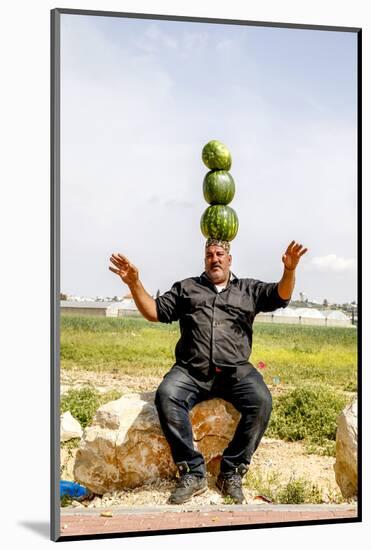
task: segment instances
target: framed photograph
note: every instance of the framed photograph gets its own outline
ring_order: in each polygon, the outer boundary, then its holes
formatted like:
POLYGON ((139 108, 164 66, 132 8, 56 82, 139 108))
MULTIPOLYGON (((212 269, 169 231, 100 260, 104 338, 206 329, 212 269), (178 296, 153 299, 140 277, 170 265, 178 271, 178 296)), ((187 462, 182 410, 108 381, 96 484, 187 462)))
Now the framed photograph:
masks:
POLYGON ((55 9, 51 13, 52 366, 51 371, 51 508, 52 540, 60 541, 362 521, 360 446, 361 376, 361 29, 164 15, 55 9))

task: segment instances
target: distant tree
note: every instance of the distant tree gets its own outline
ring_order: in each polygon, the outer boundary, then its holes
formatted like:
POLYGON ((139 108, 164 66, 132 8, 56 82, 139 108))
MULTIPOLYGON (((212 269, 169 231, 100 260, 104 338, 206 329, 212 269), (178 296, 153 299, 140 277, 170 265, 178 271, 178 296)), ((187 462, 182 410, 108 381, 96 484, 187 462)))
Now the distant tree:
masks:
POLYGON ((160 289, 158 289, 156 293, 156 298, 158 298, 159 297, 161 293, 160 294, 160 289))
POLYGON ((324 307, 328 307, 328 300, 325 298, 323 301, 323 305, 324 307))
POLYGON ((67 294, 63 293, 60 293, 60 300, 67 300, 67 294))

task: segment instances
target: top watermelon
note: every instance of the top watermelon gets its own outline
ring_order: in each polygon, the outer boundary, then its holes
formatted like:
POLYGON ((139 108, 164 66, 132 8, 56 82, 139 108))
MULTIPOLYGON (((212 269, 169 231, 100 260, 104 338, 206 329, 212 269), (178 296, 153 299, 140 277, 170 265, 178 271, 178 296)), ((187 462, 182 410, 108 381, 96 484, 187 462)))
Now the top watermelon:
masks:
POLYGON ((205 165, 211 170, 226 170, 228 171, 231 167, 232 162, 231 155, 228 149, 224 144, 217 140, 212 140, 206 144, 203 148, 202 153, 202 159, 205 165))

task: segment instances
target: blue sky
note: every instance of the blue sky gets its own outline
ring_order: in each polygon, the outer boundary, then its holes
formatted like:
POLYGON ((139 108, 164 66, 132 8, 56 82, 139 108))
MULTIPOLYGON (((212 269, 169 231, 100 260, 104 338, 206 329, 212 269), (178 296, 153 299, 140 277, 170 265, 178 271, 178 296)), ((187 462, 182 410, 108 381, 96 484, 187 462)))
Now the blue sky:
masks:
POLYGON ((236 183, 236 194, 231 205, 239 215, 240 229, 232 244, 233 270, 237 275, 269 281, 279 280, 282 272, 281 256, 290 240, 296 239, 310 248, 298 271, 295 297, 300 291, 317 300, 344 301, 356 299, 356 35, 352 33, 166 21, 67 15, 62 15, 61 82, 61 290, 70 294, 112 296, 126 294, 126 287, 108 269, 110 253, 119 251, 127 255, 139 269, 144 286, 152 293, 167 290, 174 281, 202 272, 204 240, 198 222, 207 205, 202 194, 202 180, 207 171, 201 160, 201 149, 210 139, 219 139, 229 147, 233 161, 230 171, 236 183))

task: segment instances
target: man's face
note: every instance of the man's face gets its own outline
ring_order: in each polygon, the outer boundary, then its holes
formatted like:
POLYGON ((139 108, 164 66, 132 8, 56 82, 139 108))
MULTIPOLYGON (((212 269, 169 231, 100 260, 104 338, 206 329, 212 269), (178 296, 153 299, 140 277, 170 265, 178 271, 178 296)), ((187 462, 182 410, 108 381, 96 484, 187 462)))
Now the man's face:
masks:
POLYGON ((229 277, 229 269, 231 264, 232 258, 231 254, 227 254, 223 247, 215 245, 211 245, 205 249, 205 271, 208 277, 213 284, 221 284, 227 282, 229 277))

